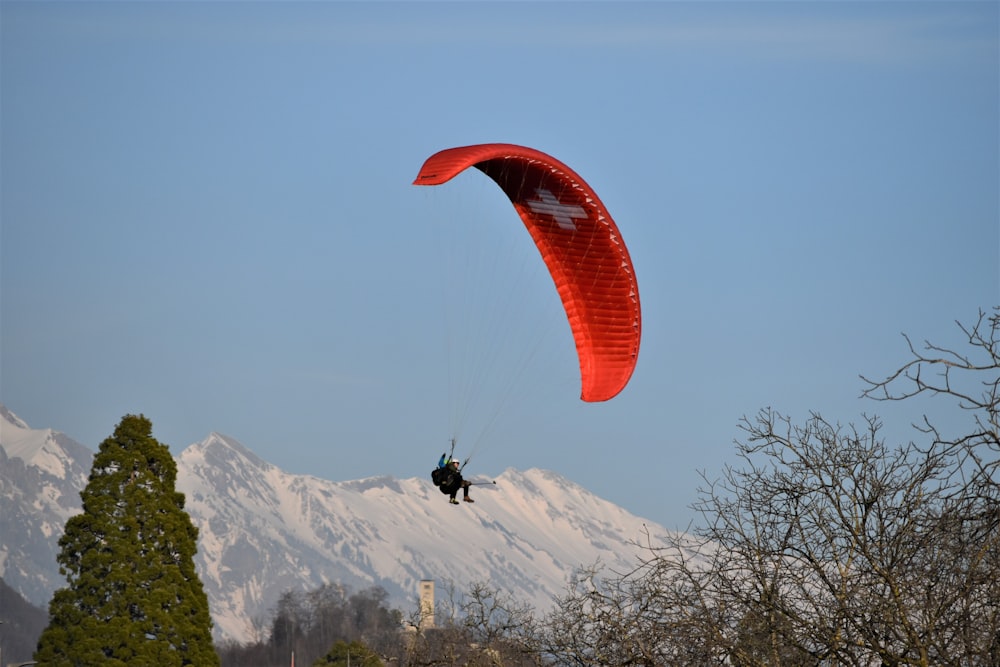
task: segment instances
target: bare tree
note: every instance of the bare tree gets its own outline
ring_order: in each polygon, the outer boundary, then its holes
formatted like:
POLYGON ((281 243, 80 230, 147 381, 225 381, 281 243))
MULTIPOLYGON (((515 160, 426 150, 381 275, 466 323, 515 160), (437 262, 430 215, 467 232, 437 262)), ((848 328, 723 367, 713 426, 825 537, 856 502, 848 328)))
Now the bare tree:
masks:
POLYGON ((536 622, 531 604, 517 601, 513 596, 483 582, 472 585, 461 604, 465 627, 472 642, 475 658, 474 664, 493 666, 505 665, 510 666, 541 664, 538 654, 536 622))
POLYGON ((904 334, 912 359, 882 381, 873 381, 861 376, 867 386, 862 395, 878 401, 901 401, 920 396, 949 400, 968 416, 967 425, 958 433, 946 433, 927 414, 915 428, 930 438, 926 448, 948 452, 957 464, 953 472, 963 477, 960 485, 965 503, 958 514, 974 523, 979 522, 978 532, 995 530, 997 518, 995 500, 996 488, 1000 480, 1000 345, 1000 307, 995 307, 991 316, 981 310, 975 325, 970 327, 957 323, 970 348, 967 352, 954 351, 925 341, 922 351, 904 334))
MULTIPOLYGON (((903 333, 912 359, 882 381, 873 381, 862 377, 867 386, 863 395, 878 401, 901 401, 920 396, 947 400, 968 415, 967 426, 951 434, 926 414, 916 429, 930 438, 925 451, 946 453, 952 466, 951 494, 934 528, 943 548, 940 560, 948 566, 934 573, 941 579, 948 579, 956 592, 955 606, 964 608, 965 618, 956 617, 938 639, 942 644, 939 650, 979 652, 985 664, 1000 664, 1000 566, 1000 503, 998 497, 1000 470, 1000 307, 994 307, 990 315, 981 310, 973 326, 956 323, 968 346, 960 352, 925 341, 920 349, 903 333)), ((929 562, 927 568, 936 569, 939 563, 929 562)))
POLYGON ((543 622, 542 646, 555 663, 569 665, 893 665, 1000 665, 1000 499, 997 482, 1000 315, 981 315, 976 326, 963 329, 973 350, 967 355, 928 344, 924 354, 909 344, 914 359, 883 381, 869 382, 865 395, 882 400, 903 400, 923 393, 952 399, 973 418, 961 434, 944 434, 928 416, 918 425, 921 442, 887 445, 879 418, 864 416, 859 425, 831 422, 814 412, 801 426, 769 408, 741 421, 736 462, 714 479, 705 476, 695 507, 702 522, 664 544, 645 544, 647 556, 631 573, 604 573, 597 567, 583 571, 571 584, 558 609, 543 622))
POLYGON ((683 558, 686 552, 682 550, 668 557, 661 550, 649 547, 654 556, 629 573, 608 573, 598 564, 582 568, 571 580, 556 609, 545 618, 540 640, 542 653, 556 665, 596 666, 601 665, 713 665, 713 653, 708 649, 701 632, 711 624, 698 622, 698 609, 702 608, 689 573, 695 570, 671 567, 679 562, 672 557, 683 558))
POLYGON ((862 395, 878 401, 901 401, 920 395, 927 395, 955 400, 958 406, 970 414, 973 424, 970 432, 955 436, 947 436, 940 433, 929 417, 925 416, 922 425, 917 425, 918 430, 933 436, 932 447, 953 447, 969 450, 979 467, 989 472, 995 485, 998 462, 995 456, 1000 453, 1000 307, 995 307, 991 316, 981 310, 974 327, 957 323, 971 350, 959 352, 925 341, 921 352, 908 335, 903 334, 912 358, 884 380, 874 381, 861 376, 867 387, 862 395))
POLYGON ((425 622, 424 614, 419 598, 415 610, 408 619, 408 634, 404 649, 398 659, 400 665, 416 667, 432 667, 450 665, 465 664, 469 646, 472 642, 469 631, 460 620, 460 595, 452 581, 448 580, 440 583, 438 590, 441 594, 435 602, 434 613, 434 625, 430 628, 425 622))

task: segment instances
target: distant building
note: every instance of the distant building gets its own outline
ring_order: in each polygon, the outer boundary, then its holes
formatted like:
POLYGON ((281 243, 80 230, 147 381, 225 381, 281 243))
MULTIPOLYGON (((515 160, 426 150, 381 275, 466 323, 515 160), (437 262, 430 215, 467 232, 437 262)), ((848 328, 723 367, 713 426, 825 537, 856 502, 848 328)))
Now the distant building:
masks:
POLYGON ((435 628, 434 612, 435 608, 435 601, 434 580, 420 580, 419 590, 420 610, 420 619, 419 624, 421 629, 435 628))

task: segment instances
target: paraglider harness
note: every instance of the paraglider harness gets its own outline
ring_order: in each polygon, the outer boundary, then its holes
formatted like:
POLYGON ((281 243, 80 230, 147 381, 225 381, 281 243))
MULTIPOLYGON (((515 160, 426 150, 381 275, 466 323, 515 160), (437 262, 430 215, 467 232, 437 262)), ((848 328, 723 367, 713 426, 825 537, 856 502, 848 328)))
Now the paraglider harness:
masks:
POLYGON ((451 445, 451 454, 442 453, 438 463, 438 467, 432 471, 431 476, 432 481, 440 490, 444 494, 449 494, 458 489, 462 481, 461 470, 468 461, 468 459, 460 465, 457 471, 453 469, 450 464, 454 461, 453 457, 455 442, 452 438, 451 445))
POLYGON ((447 466, 437 468, 431 472, 431 476, 433 483, 440 488, 441 492, 446 494, 449 493, 455 481, 455 472, 447 466))

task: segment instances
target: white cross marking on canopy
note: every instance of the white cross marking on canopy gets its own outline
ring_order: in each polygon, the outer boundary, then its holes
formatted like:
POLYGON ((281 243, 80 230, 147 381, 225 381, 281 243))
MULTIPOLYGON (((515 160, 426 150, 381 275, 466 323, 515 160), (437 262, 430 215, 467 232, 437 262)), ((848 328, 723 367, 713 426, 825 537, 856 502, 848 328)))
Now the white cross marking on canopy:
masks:
POLYGON ((577 228, 573 220, 574 218, 583 219, 588 218, 586 210, 577 205, 562 204, 549 190, 542 188, 537 188, 536 193, 539 199, 526 201, 529 208, 536 213, 551 215, 560 228, 574 232, 577 228))

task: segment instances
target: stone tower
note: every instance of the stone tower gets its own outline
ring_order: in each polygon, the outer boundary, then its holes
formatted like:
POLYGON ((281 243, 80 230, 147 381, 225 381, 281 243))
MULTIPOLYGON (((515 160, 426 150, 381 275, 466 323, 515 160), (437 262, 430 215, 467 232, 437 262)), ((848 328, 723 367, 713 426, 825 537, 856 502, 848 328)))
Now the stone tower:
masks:
POLYGON ((420 580, 419 594, 420 606, 420 627, 424 629, 435 627, 434 620, 435 597, 434 586, 434 580, 420 580))

